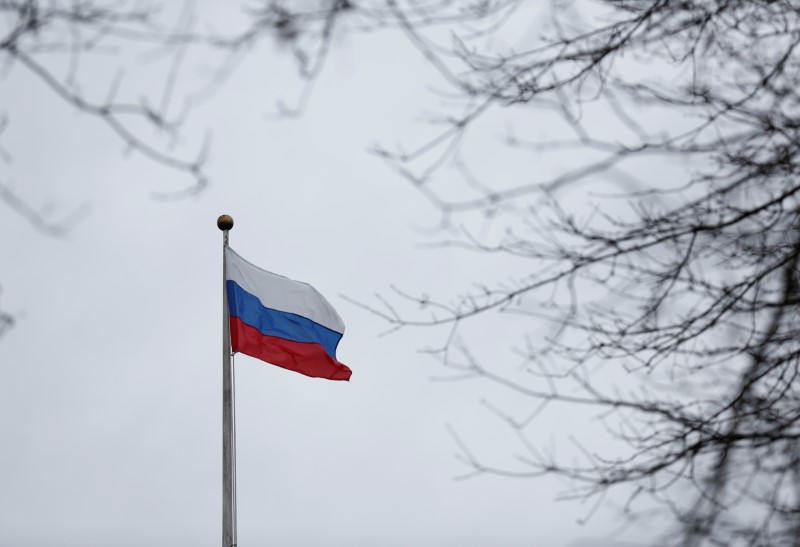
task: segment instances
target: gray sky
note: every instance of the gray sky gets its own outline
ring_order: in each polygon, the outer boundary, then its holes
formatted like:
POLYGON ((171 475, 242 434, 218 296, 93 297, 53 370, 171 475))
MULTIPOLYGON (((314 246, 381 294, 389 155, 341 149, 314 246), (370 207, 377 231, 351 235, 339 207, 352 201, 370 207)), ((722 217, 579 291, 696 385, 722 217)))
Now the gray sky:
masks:
MULTIPOLYGON (((190 131, 213 128, 214 142, 209 168, 213 185, 196 197, 167 202, 153 200, 150 192, 181 189, 186 180, 132 155, 96 120, 74 113, 19 69, 0 83, 13 122, 2 142, 15 156, 3 174, 31 204, 52 203, 66 212, 88 201, 93 211, 61 239, 44 236, 0 203, 2 307, 18 316, 17 326, 0 341, 0 544, 23 547, 88 546, 218 546, 221 520, 221 236, 214 223, 221 212, 236 218, 230 244, 248 260, 277 273, 312 283, 334 304, 348 327, 338 357, 354 371, 350 384, 310 379, 242 356, 236 359, 237 388, 239 545, 325 546, 483 546, 498 545, 595 546, 620 523, 611 504, 582 527, 576 523, 590 507, 553 500, 565 485, 549 479, 531 481, 486 477, 454 482, 466 468, 453 456, 458 450, 444 426, 451 423, 475 452, 493 462, 510 463, 518 449, 511 434, 479 404, 483 397, 522 408, 525 403, 480 382, 442 383, 429 380, 441 372, 434 361, 417 350, 441 340, 437 332, 420 330, 379 337, 386 325, 340 298, 340 294, 368 302, 394 284, 408 290, 446 295, 520 265, 491 262, 463 252, 421 250, 417 244, 432 241, 420 227, 435 226, 439 216, 418 193, 364 150, 374 143, 412 142, 428 130, 416 114, 437 103, 426 87, 436 76, 401 36, 378 34, 340 39, 302 119, 276 122, 267 119, 277 97, 292 97, 292 71, 283 51, 269 45, 254 52, 219 93, 195 111, 190 131)), ((499 320, 493 330, 465 331, 475 352, 502 361, 514 336, 499 320)), ((534 433, 546 444, 557 431, 571 427, 603 439, 586 417, 563 412, 543 416, 534 433)), ((110 75, 88 66, 82 78, 103 88, 110 75)), ((503 131, 500 121, 486 129, 487 143, 503 131)), ((481 168, 515 175, 488 158, 481 168)))

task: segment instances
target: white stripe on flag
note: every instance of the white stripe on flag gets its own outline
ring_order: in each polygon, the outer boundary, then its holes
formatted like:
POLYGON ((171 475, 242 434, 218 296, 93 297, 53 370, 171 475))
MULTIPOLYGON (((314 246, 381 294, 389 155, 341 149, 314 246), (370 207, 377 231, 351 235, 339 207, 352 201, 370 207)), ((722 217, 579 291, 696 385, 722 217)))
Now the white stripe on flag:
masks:
POLYGON ((309 284, 293 280, 264 270, 247 261, 230 248, 226 246, 225 250, 227 262, 227 280, 235 281, 242 289, 257 297, 265 307, 284 312, 295 314, 309 319, 340 334, 344 334, 344 323, 335 310, 321 294, 309 284))

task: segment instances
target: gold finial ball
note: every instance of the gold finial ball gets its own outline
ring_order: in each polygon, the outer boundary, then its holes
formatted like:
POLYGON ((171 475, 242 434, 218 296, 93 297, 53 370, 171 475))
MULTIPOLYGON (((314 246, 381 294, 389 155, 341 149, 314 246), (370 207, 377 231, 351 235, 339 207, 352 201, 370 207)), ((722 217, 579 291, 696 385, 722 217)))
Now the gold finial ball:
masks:
POLYGON ((230 215, 224 214, 219 217, 217 221, 217 225, 220 230, 225 231, 232 229, 234 223, 233 219, 230 215))

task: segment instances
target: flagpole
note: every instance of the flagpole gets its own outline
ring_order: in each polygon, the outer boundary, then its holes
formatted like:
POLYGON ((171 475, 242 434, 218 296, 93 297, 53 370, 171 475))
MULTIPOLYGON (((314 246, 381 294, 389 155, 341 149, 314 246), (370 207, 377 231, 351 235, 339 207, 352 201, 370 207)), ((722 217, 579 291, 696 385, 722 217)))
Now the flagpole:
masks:
POLYGON ((232 217, 228 215, 221 215, 217 221, 217 226, 223 233, 223 348, 222 352, 223 376, 223 481, 222 490, 223 498, 222 547, 236 547, 236 496, 235 457, 234 394, 234 387, 231 345, 230 336, 230 323, 226 283, 227 275, 227 262, 225 256, 225 249, 228 245, 229 233, 234 223, 232 217))

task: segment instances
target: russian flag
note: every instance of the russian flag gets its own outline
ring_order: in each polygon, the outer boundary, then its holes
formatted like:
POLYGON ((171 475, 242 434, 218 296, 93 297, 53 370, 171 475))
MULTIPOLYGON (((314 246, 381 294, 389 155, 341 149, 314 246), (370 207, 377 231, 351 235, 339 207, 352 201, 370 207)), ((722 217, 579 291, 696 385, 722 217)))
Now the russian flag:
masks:
POLYGON ((349 380, 352 373, 350 369, 336 360, 336 350, 344 331, 344 323, 334 309, 318 291, 308 284, 292 280, 264 270, 246 261, 229 247, 225 247, 226 269, 226 285, 229 309, 231 342, 232 350, 308 376, 339 380, 349 380))

